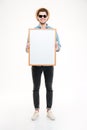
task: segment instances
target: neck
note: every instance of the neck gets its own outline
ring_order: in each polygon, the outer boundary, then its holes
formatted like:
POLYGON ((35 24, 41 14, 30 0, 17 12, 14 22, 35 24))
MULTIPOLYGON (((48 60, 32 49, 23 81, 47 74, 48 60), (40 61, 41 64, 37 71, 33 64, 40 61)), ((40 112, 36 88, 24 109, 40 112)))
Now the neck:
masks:
POLYGON ((44 24, 40 23, 41 29, 46 29, 46 23, 42 23, 44 24))

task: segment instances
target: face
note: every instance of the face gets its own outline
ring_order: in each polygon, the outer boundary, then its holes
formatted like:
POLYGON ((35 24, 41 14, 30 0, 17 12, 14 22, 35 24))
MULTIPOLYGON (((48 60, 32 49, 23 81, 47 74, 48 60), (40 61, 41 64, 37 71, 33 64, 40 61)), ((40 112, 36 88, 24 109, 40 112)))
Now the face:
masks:
POLYGON ((47 22, 48 18, 47 14, 45 13, 47 12, 39 12, 39 14, 37 18, 38 18, 38 20, 41 24, 45 24, 47 22))

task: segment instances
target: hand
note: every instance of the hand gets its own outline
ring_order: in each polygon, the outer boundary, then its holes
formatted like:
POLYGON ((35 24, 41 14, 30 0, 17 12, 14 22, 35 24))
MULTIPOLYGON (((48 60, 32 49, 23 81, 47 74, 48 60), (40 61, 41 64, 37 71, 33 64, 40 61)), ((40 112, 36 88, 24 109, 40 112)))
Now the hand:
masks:
POLYGON ((30 47, 30 43, 28 42, 26 46, 26 52, 29 53, 30 47))
POLYGON ((55 49, 58 50, 58 43, 56 41, 55 45, 55 49))

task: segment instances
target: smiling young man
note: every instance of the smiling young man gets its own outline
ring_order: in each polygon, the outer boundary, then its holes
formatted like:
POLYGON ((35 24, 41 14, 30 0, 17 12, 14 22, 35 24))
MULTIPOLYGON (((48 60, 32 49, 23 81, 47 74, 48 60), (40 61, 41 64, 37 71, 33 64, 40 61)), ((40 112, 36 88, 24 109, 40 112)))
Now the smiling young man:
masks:
MULTIPOLYGON (((40 87, 41 77, 42 71, 44 74, 46 89, 46 99, 47 107, 46 105, 47 113, 47 117, 49 117, 49 119, 54 120, 55 120, 55 118, 51 110, 52 106, 53 96, 52 84, 53 80, 53 75, 54 67, 52 66, 32 66, 32 70, 33 86, 33 99, 35 111, 32 117, 32 120, 36 120, 38 118, 39 114, 39 108, 40 110, 39 101, 39 91, 40 87)), ((36 13, 36 19, 38 20, 39 24, 39 25, 34 28, 38 29, 46 29, 53 28, 49 26, 46 22, 48 21, 49 17, 49 11, 45 8, 41 8, 37 10, 36 13)), ((55 47, 56 51, 60 51, 61 46, 59 40, 57 32, 56 33, 56 40, 55 47)), ((30 44, 29 39, 29 37, 27 41, 26 52, 29 52, 30 44)))

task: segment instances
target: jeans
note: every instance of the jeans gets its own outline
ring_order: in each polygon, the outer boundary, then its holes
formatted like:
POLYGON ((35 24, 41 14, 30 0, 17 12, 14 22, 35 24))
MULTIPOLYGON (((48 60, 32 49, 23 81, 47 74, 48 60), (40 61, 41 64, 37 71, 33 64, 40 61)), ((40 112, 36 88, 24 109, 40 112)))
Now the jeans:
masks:
POLYGON ((52 88, 53 74, 54 67, 52 66, 32 66, 32 71, 33 85, 33 100, 35 109, 39 108, 40 107, 39 104, 39 91, 40 87, 41 77, 42 71, 44 74, 45 81, 46 91, 46 98, 47 108, 51 108, 52 106, 53 92, 52 88))

